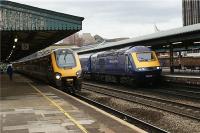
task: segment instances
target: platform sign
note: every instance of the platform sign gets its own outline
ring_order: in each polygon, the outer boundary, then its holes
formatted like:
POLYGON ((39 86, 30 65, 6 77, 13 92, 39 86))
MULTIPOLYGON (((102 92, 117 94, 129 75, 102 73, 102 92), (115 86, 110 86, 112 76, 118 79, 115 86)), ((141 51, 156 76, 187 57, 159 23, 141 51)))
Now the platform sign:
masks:
POLYGON ((29 50, 29 44, 27 43, 22 43, 22 45, 21 49, 24 50, 29 50))

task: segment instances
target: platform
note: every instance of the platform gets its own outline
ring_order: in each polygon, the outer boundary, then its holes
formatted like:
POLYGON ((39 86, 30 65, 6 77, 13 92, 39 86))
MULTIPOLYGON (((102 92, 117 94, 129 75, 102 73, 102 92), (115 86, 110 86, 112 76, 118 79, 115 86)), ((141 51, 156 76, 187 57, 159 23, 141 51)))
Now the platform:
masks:
POLYGON ((187 74, 181 73, 172 73, 174 74, 167 73, 163 73, 162 76, 164 81, 175 83, 179 83, 183 84, 181 83, 188 85, 200 86, 200 75, 196 74, 189 74, 185 73, 187 74))
POLYGON ((37 82, 29 79, 18 74, 14 74, 13 80, 11 82, 6 74, 2 74, 0 77, 1 81, 1 86, 0 117, 1 115, 0 132, 3 133, 82 133, 99 133, 131 133, 144 132, 144 131, 130 124, 88 104, 73 97, 63 92, 59 91, 54 88, 42 83, 37 82))

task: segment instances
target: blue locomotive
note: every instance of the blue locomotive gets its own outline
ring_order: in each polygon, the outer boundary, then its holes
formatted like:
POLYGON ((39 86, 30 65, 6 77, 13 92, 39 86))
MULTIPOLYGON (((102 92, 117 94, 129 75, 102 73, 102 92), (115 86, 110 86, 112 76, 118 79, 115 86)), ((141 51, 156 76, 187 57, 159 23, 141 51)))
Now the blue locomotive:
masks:
POLYGON ((156 79, 160 77, 162 69, 161 69, 159 61, 154 51, 153 52, 150 48, 143 46, 136 46, 132 47, 127 47, 122 49, 116 50, 112 50, 94 53, 88 54, 79 55, 80 60, 83 74, 85 74, 98 77, 107 76, 107 75, 116 77, 117 80, 120 80, 121 77, 126 77, 140 81, 148 79, 156 79))

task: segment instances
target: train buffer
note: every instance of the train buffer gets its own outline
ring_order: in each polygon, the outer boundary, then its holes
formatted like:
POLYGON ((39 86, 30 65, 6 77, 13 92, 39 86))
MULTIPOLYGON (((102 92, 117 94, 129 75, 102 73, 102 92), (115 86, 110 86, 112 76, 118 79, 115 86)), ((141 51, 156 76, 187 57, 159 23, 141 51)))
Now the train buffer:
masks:
POLYGON ((93 133, 104 132, 119 133, 123 133, 144 132, 144 131, 135 126, 130 124, 111 115, 86 103, 75 98, 48 85, 31 80, 25 77, 18 74, 14 74, 13 80, 11 82, 6 74, 0 74, 1 84, 1 94, 0 107, 1 122, 2 122, 0 127, 1 133, 15 132, 16 133, 49 132, 67 132, 86 133, 88 132, 93 133))

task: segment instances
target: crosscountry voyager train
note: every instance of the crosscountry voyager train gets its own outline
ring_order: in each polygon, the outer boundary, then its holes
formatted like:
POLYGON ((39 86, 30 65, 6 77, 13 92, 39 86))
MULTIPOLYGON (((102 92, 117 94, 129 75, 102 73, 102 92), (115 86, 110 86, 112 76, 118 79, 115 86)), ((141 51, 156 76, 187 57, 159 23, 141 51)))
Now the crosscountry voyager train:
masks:
POLYGON ((112 50, 88 54, 79 55, 79 56, 81 63, 83 75, 97 76, 98 74, 98 78, 109 75, 114 76, 117 81, 119 82, 122 77, 130 78, 140 82, 141 81, 146 81, 154 79, 158 79, 160 77, 162 69, 161 69, 159 61, 154 51, 153 52, 150 48, 143 46, 137 46, 133 47, 127 47, 122 49, 116 50, 112 50))
POLYGON ((42 51, 33 54, 18 61, 14 63, 13 64, 14 69, 17 71, 41 80, 46 81, 52 84, 58 86, 56 87, 64 89, 66 88, 73 92, 82 90, 81 89, 81 67, 78 55, 71 50, 69 49, 56 49, 52 50, 47 50, 40 52, 42 51))

